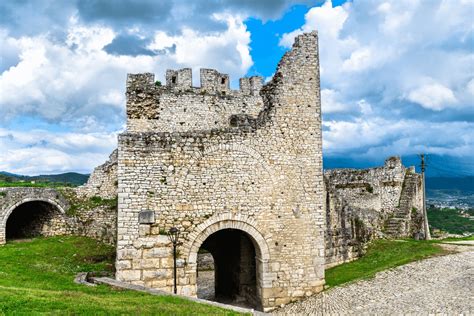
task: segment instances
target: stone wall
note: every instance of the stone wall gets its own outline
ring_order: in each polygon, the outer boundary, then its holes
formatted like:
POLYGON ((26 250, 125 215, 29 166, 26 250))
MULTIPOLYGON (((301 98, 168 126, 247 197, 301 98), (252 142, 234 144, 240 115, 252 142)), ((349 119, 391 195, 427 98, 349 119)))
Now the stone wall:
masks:
POLYGON ((220 230, 233 229, 245 233, 256 247, 257 297, 260 306, 267 310, 277 306, 320 291, 324 283, 324 246, 325 216, 323 206, 323 193, 319 75, 316 33, 298 35, 291 51, 287 52, 280 62, 272 80, 256 94, 262 80, 253 78, 241 80, 241 91, 228 90, 228 77, 217 72, 206 70, 201 72, 202 85, 200 89, 189 87, 190 79, 178 79, 180 72, 169 72, 169 81, 165 87, 155 86, 151 74, 129 75, 127 81, 127 131, 119 136, 118 167, 118 207, 117 280, 173 291, 171 247, 166 236, 161 235, 174 225, 182 232, 178 276, 178 294, 196 295, 196 260, 198 250, 207 237, 220 230))
POLYGON ((87 197, 92 197, 97 196, 109 199, 117 197, 117 186, 118 182, 117 177, 117 150, 114 150, 109 157, 109 159, 103 164, 95 168, 91 174, 86 184, 77 188, 76 191, 80 196, 87 197))
POLYGON ((335 169, 325 171, 326 205, 327 226, 326 237, 326 265, 330 267, 356 258, 362 254, 366 243, 373 238, 383 238, 418 237, 423 234, 422 199, 422 188, 421 175, 415 173, 414 168, 405 168, 399 157, 391 157, 386 160, 383 167, 367 169, 335 169))
POLYGON ((183 69, 178 71, 167 70, 167 84, 163 86, 155 85, 154 74, 148 73, 128 76, 127 83, 127 132, 183 132, 195 130, 207 130, 228 128, 230 116, 234 114, 248 115, 255 118, 263 108, 263 101, 258 93, 262 85, 262 77, 241 78, 239 91, 229 90, 229 76, 210 69, 201 69, 201 88, 191 87, 191 69, 183 69), (172 78, 176 78, 173 84, 172 78), (184 75, 185 79, 181 79, 184 75))
POLYGON ((115 244, 116 236, 116 226, 117 210, 116 199, 105 200, 98 197, 87 197, 79 196, 74 188, 43 188, 14 187, 10 188, 0 188, 0 244, 5 244, 9 219, 16 222, 16 226, 22 225, 20 230, 24 232, 23 237, 34 236, 76 235, 92 237, 111 244, 115 244))

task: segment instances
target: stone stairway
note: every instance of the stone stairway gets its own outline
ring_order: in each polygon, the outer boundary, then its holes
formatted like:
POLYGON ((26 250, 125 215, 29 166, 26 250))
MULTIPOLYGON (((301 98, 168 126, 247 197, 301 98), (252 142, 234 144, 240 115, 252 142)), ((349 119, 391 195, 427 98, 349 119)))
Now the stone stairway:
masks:
POLYGON ((413 206, 412 198, 415 193, 418 181, 417 175, 407 173, 405 176, 404 183, 399 201, 399 205, 390 218, 386 221, 384 230, 386 235, 393 238, 401 237, 405 237, 409 236, 410 232, 411 211, 413 206))

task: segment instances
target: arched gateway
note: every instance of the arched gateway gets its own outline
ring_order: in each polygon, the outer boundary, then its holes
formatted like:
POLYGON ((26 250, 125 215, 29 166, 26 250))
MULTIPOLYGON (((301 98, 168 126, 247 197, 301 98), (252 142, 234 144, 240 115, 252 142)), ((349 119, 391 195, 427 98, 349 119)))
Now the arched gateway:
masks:
POLYGON ((261 234, 252 226, 241 220, 226 219, 210 224, 199 232, 197 237, 191 244, 188 257, 188 264, 197 275, 197 258, 199 250, 205 250, 211 253, 214 261, 215 277, 214 281, 215 293, 215 300, 225 302, 243 301, 242 303, 248 306, 261 309, 263 305, 262 295, 266 279, 267 289, 272 277, 269 273, 268 265, 269 259, 268 245, 261 234))
POLYGON ((192 87, 192 69, 170 70, 166 71, 166 85, 156 85, 154 75, 148 73, 129 75, 127 79, 127 130, 119 135, 118 154, 117 280, 173 292, 174 283, 172 247, 165 233, 173 226, 180 231, 177 264, 177 293, 195 297, 197 280, 197 257, 199 249, 213 254, 215 269, 215 293, 218 300, 243 300, 260 309, 267 310, 322 290, 324 283, 324 248, 325 214, 323 208, 321 117, 317 34, 313 32, 297 36, 292 49, 283 56, 271 81, 264 86, 260 77, 240 78, 240 90, 229 89, 229 76, 210 69, 200 69, 201 87, 192 87))
POLYGON ((4 188, 2 191, 2 198, 0 201, 0 245, 11 239, 39 236, 51 236, 65 233, 65 212, 66 204, 61 200, 56 198, 57 192, 51 189, 23 188, 4 188))

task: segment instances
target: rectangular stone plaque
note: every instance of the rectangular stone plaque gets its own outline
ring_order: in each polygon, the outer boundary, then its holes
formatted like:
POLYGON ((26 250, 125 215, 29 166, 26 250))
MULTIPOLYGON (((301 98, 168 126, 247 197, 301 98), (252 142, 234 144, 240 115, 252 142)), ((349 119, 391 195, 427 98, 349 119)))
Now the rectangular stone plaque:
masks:
POLYGON ((155 221, 155 215, 154 211, 147 210, 145 211, 141 211, 139 214, 139 223, 142 224, 153 224, 155 221))

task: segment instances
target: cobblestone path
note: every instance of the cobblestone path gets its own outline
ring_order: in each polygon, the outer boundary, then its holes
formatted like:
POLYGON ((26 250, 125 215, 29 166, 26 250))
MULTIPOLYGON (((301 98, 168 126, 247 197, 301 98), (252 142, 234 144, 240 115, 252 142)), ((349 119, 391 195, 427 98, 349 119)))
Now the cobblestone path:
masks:
POLYGON ((429 259, 412 263, 379 273, 372 279, 334 288, 300 302, 290 304, 274 312, 278 315, 344 315, 348 314, 379 315, 394 315, 411 314, 417 315, 440 314, 456 315, 460 314, 469 315, 474 315, 474 251, 465 252, 429 259))

